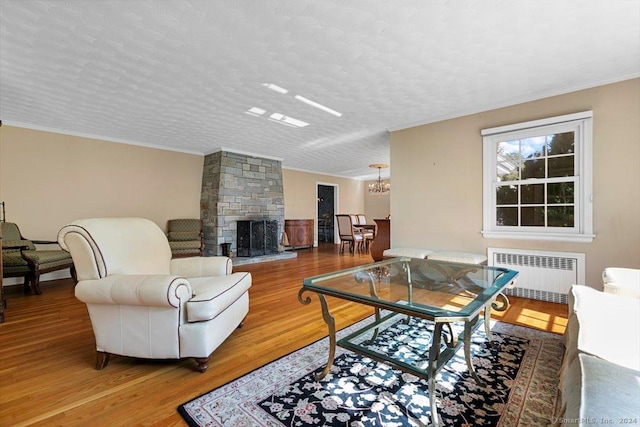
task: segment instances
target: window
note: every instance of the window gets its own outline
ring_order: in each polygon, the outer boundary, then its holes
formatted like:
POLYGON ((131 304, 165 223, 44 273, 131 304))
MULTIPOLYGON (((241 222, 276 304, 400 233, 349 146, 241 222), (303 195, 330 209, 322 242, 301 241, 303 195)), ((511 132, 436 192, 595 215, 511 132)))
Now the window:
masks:
POLYGON ((591 141, 592 111, 482 130, 483 142, 483 236, 491 238, 508 238, 589 242, 593 240, 592 209, 592 145, 591 141))

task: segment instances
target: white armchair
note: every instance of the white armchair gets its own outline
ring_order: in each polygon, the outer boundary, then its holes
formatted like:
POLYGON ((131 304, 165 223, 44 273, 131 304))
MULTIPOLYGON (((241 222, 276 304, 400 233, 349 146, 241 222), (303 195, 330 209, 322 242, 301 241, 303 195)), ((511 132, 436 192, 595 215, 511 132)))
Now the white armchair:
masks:
POLYGON ((638 300, 640 287, 640 269, 613 268, 603 270, 603 292, 584 285, 573 285, 568 294, 568 321, 564 336, 565 352, 559 375, 560 398, 554 426, 564 425, 563 420, 615 419, 620 416, 630 419, 640 418, 640 340, 640 304, 638 300))
POLYGON ((610 293, 640 299, 640 269, 609 267, 602 272, 603 280, 603 289, 605 293, 610 293))
POLYGON ((172 255, 166 236, 154 222, 141 218, 95 218, 75 221, 59 230, 58 241, 61 247, 71 253, 76 269, 78 283, 75 289, 76 298, 86 303, 94 332, 97 352, 96 369, 101 369, 108 365, 110 354, 151 359, 171 359, 194 358, 199 372, 207 371, 210 355, 243 321, 248 312, 251 273, 232 273, 231 260, 227 257, 199 257, 171 259, 172 255))

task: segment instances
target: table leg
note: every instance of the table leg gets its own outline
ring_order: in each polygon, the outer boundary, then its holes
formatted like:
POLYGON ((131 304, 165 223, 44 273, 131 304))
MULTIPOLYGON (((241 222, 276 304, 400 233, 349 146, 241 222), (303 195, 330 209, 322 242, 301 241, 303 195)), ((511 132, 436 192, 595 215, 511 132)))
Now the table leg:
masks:
POLYGON ((492 346, 492 337, 490 325, 491 311, 492 309, 501 312, 505 311, 508 307, 509 303, 507 296, 500 292, 484 309, 485 331, 486 335, 489 342, 492 346))
POLYGON ((485 333, 488 341, 491 346, 492 344, 491 324, 490 319, 491 321, 491 304, 484 308, 484 314, 483 312, 484 319, 484 323, 485 333))
MULTIPOLYGON (((413 303, 413 288, 411 270, 409 262, 404 262, 403 265, 403 269, 406 274, 407 278, 407 296, 408 302, 409 304, 413 303)), ((406 319, 405 324, 409 325, 411 321, 411 315, 407 315, 406 319)))
POLYGON ((442 333, 443 323, 436 322, 434 328, 431 347, 429 351, 429 396, 432 422, 430 426, 439 427, 439 419, 437 411, 436 398, 436 378, 438 367, 438 360, 440 353, 441 335, 442 333))
POLYGON ((478 319, 478 314, 470 321, 466 321, 464 329, 464 350, 465 358, 468 368, 469 372, 479 386, 484 386, 485 384, 477 375, 473 366, 471 357, 470 352, 471 341, 472 327, 477 323, 478 319))
POLYGON ((336 348, 336 335, 335 322, 329 311, 324 295, 318 294, 319 299, 321 304, 323 318, 328 327, 329 333, 329 352, 327 364, 321 373, 315 376, 316 382, 322 379, 329 373, 331 368, 334 361, 336 348))
MULTIPOLYGON (((369 345, 373 344, 377 338, 379 333, 379 329, 380 328, 376 327, 372 336, 370 339, 364 341, 364 344, 369 345)), ((377 306, 375 309, 375 322, 379 322, 381 318, 380 310, 377 306)))
MULTIPOLYGON (((315 380, 318 381, 324 378, 329 373, 335 358, 336 344, 336 335, 335 322, 329 311, 326 300, 323 294, 317 293, 319 299, 321 304, 323 318, 328 327, 329 335, 329 352, 327 364, 321 373, 315 375, 315 380)), ((307 296, 303 299, 302 294, 307 291, 305 288, 301 288, 298 294, 298 299, 301 304, 307 305, 311 302, 311 298, 307 296)))
MULTIPOLYGON (((366 276, 362 276, 356 275, 355 278, 356 282, 359 283, 363 282, 366 278, 369 284, 369 291, 372 298, 380 299, 375 288, 376 278, 372 272, 369 272, 366 276)), ((380 329, 376 327, 372 336, 370 339, 363 342, 368 345, 373 343, 377 337, 380 329)), ((375 307, 375 319, 376 323, 380 321, 381 317, 380 307, 375 307)))

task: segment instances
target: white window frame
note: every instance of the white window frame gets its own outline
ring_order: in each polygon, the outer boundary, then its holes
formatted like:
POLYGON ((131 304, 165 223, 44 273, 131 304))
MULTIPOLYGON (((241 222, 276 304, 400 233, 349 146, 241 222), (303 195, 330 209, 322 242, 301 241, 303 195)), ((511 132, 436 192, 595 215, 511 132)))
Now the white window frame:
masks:
MULTIPOLYGON (((593 233, 592 166, 592 131, 593 111, 587 111, 578 113, 481 130, 483 141, 483 226, 482 235, 488 238, 565 241, 572 242, 591 242, 595 237, 593 233), (508 226, 498 226, 496 221, 497 151, 497 144, 502 141, 563 132, 575 131, 574 149, 575 174, 574 215, 574 227, 570 228, 508 226)), ((548 182, 548 179, 528 179, 522 183, 548 182)))

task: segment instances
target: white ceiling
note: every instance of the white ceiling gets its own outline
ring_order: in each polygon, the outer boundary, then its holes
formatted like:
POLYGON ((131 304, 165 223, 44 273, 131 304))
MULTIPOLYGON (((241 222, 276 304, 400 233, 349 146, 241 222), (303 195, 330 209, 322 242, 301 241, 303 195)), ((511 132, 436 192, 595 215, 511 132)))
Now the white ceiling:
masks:
POLYGON ((369 163, 390 163, 389 131, 640 76, 640 0, 538 0, 506 1, 434 0, 370 1, 269 0, 187 1, 165 0, 103 1, 0 0, 0 119, 7 124, 204 154, 223 149, 282 159, 283 167, 355 178, 378 176, 369 163), (253 106, 311 123, 303 128, 293 128, 244 113, 253 106), (339 118, 294 99, 297 94, 343 113, 339 118), (262 83, 272 83, 288 90, 284 95, 265 88, 262 83))

